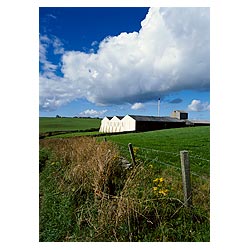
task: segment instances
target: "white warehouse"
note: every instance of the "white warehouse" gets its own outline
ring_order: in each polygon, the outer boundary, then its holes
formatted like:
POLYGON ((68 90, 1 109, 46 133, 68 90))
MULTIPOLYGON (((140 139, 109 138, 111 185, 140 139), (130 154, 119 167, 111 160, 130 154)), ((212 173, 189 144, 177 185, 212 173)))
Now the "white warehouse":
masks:
POLYGON ((104 117, 102 121, 101 120, 101 125, 99 131, 99 132, 106 133, 113 133, 129 131, 135 131, 136 129, 136 123, 134 119, 128 115, 127 115, 124 117, 117 116, 111 117, 104 117))
POLYGON ((186 126, 186 120, 184 119, 180 119, 173 117, 169 117, 167 116, 165 117, 147 116, 129 115, 123 116, 125 117, 120 116, 108 117, 104 117, 102 121, 101 120, 101 125, 99 131, 99 132, 106 133, 115 133, 131 131, 146 131, 162 129, 179 127, 183 127, 186 126))

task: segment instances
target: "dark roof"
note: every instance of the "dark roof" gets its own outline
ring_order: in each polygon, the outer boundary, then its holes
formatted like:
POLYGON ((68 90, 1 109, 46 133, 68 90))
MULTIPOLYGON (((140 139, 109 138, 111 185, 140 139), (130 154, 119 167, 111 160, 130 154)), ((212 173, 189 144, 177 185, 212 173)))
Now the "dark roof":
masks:
POLYGON ((197 124, 210 124, 210 121, 208 120, 190 120, 192 123, 197 124))
POLYGON ((185 122, 185 121, 177 119, 177 118, 168 117, 168 116, 163 117, 151 116, 146 116, 132 115, 128 115, 137 121, 145 121, 162 122, 176 122, 181 123, 185 122))
POLYGON ((188 113, 184 110, 175 110, 173 112, 188 113))
POLYGON ((123 116, 115 116, 121 120, 121 119, 125 117, 123 116))
MULTIPOLYGON (((121 120, 124 116, 116 116, 117 118, 121 120)), ((114 116, 113 117, 107 116, 105 117, 108 118, 110 121, 114 116)))

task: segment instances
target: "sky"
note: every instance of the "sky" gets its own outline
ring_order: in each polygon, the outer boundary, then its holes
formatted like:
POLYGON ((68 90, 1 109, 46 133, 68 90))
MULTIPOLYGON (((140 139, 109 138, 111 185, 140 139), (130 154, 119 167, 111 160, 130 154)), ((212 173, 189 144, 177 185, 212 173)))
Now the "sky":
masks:
POLYGON ((99 117, 130 114, 145 115, 158 115, 157 104, 160 97, 160 116, 169 116, 173 110, 186 110, 189 114, 189 119, 210 120, 210 8, 179 8, 111 7, 70 7, 39 7, 39 116, 68 116, 99 117))

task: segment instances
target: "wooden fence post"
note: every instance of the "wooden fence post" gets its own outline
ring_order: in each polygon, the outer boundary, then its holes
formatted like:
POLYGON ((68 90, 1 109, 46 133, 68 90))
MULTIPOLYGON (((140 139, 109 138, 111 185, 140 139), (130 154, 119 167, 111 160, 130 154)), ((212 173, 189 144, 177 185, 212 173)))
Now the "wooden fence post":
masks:
POLYGON ((190 171, 190 167, 189 160, 188 151, 180 151, 181 164, 182 172, 183 189, 184 193, 184 203, 186 207, 191 207, 192 205, 192 192, 191 188, 190 171))
POLYGON ((133 148, 131 143, 129 143, 128 146, 131 158, 133 164, 135 167, 136 163, 134 153, 133 148))

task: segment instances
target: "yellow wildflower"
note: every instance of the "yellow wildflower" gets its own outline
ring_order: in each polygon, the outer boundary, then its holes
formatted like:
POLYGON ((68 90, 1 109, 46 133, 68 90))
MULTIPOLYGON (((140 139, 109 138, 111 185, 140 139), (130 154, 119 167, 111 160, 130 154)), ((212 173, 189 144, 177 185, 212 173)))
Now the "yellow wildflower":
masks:
POLYGON ((139 148, 138 147, 134 147, 133 150, 135 156, 139 150, 139 148))
POLYGON ((153 190, 156 191, 157 191, 158 187, 153 187, 153 190))
POLYGON ((161 190, 160 189, 159 194, 161 194, 165 196, 168 192, 168 190, 166 189, 162 189, 164 190, 161 190))
POLYGON ((162 183, 164 180, 164 179, 162 176, 161 178, 156 178, 154 181, 153 179, 154 184, 156 182, 162 183))
POLYGON ((157 179, 153 180, 153 182, 158 182, 159 178, 155 178, 157 179))

